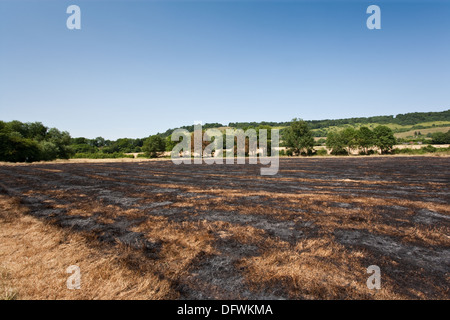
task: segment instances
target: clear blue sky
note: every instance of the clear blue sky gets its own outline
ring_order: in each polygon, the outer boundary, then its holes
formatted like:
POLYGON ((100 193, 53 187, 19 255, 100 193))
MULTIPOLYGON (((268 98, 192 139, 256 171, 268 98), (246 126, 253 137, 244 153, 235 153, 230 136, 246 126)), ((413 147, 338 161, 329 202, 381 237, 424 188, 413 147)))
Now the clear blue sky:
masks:
POLYGON ((393 114, 421 111, 442 111, 450 108, 450 1, 236 1, 90 1, 70 0, 38 1, 0 0, 0 120, 40 121, 49 126, 69 131, 72 136, 116 138, 123 137, 143 137, 196 121, 225 123, 243 121, 288 121, 295 117, 310 120, 393 114), (66 25, 66 9, 71 3, 81 7, 81 30, 67 30, 66 25), (381 7, 381 30, 369 30, 366 26, 366 9, 372 3, 381 7))

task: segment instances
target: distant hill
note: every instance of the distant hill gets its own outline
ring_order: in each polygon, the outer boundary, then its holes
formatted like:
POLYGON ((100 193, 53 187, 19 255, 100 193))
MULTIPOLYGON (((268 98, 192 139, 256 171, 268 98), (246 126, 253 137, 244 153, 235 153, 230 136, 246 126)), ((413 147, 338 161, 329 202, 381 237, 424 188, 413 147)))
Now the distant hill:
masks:
MULTIPOLYGON (((450 109, 442 112, 418 112, 394 115, 377 116, 367 117, 360 117, 340 119, 310 120, 306 121, 314 133, 315 137, 326 136, 328 130, 348 126, 358 127, 363 125, 371 127, 378 125, 389 125, 393 131, 397 133, 420 129, 425 129, 435 127, 445 127, 450 126, 450 109)), ((227 125, 216 123, 209 123, 202 125, 203 129, 227 127, 243 129, 251 128, 255 128, 259 126, 267 126, 276 127, 282 129, 289 126, 292 121, 280 122, 261 121, 263 122, 232 122, 227 125)), ((163 133, 158 133, 163 137, 167 137, 176 129, 169 129, 163 133)), ((191 133, 194 129, 194 125, 180 127, 186 129, 191 133)))

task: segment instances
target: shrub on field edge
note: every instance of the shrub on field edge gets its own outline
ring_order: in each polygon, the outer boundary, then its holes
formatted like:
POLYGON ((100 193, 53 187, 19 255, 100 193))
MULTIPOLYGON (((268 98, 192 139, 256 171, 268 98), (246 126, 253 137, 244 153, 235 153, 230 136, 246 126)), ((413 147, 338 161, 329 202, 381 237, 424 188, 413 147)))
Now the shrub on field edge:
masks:
POLYGON ((431 146, 433 145, 428 145, 418 149, 407 148, 399 149, 394 149, 392 153, 395 154, 405 154, 416 155, 420 155, 428 153, 441 153, 445 152, 445 153, 450 151, 450 147, 448 148, 438 148, 431 146))
POLYGON ((115 153, 78 153, 72 156, 71 158, 76 159, 108 159, 127 158, 134 158, 134 156, 132 155, 127 155, 123 153, 119 153, 117 152, 115 153))

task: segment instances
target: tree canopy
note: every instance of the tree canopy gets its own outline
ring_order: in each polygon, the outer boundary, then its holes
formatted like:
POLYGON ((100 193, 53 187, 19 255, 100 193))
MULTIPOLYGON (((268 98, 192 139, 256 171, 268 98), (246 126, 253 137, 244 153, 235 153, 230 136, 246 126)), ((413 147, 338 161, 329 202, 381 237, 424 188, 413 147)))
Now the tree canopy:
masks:
POLYGON ((30 162, 44 160, 53 160, 58 158, 65 159, 69 158, 72 153, 70 146, 71 138, 68 132, 62 132, 55 128, 49 129, 39 122, 29 123, 24 123, 16 121, 6 122, 0 121, 0 161, 21 162, 30 162))
POLYGON ((391 151, 396 142, 393 132, 389 127, 385 126, 379 126, 375 128, 374 129, 373 131, 374 135, 374 144, 380 149, 382 154, 387 153, 391 151))
POLYGON ((146 154, 146 155, 152 158, 154 158, 158 156, 158 154, 165 151, 166 143, 165 139, 158 135, 153 135, 144 140, 142 149, 146 154))
POLYGON ((308 125, 305 121, 297 119, 293 119, 290 126, 285 131, 283 137, 284 143, 293 153, 298 155, 302 154, 311 154, 313 149, 314 143, 314 139, 312 134, 308 125))
POLYGON ((377 126, 373 131, 366 127, 362 127, 357 130, 351 127, 346 128, 340 131, 332 131, 327 134, 326 146, 331 149, 331 153, 336 155, 341 154, 348 154, 355 149, 361 149, 362 154, 367 154, 372 147, 377 147, 383 153, 387 153, 391 151, 396 142, 396 140, 392 131, 388 126, 377 126))
POLYGON ((432 143, 437 144, 450 144, 450 130, 445 133, 443 132, 437 132, 432 134, 432 143))

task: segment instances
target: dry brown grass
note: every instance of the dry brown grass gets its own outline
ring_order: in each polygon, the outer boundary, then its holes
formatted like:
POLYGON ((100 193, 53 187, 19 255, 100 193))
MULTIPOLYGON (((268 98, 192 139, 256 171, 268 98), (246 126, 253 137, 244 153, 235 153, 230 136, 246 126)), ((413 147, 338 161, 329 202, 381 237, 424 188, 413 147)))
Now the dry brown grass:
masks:
POLYGON ((365 283, 360 280, 366 277, 366 266, 361 265, 360 259, 364 256, 364 251, 348 252, 342 246, 333 242, 329 239, 318 239, 310 240, 306 239, 297 243, 296 248, 272 248, 266 251, 262 256, 244 259, 241 264, 247 271, 247 279, 256 290, 262 290, 269 286, 278 286, 279 290, 286 291, 291 298, 314 299, 397 299, 406 298, 391 291, 388 285, 379 290, 374 291, 368 289, 365 283))
POLYGON ((114 252, 96 247, 81 235, 63 230, 26 215, 26 209, 19 205, 19 201, 0 194, 0 253, 1 269, 0 292, 2 299, 167 299, 176 298, 177 294, 172 289, 168 281, 160 279, 156 274, 148 273, 143 274, 138 270, 132 270, 129 265, 134 254, 126 249, 114 252), (81 290, 68 290, 66 280, 71 275, 66 273, 66 269, 72 265, 78 265, 81 270, 81 290))
POLYGON ((189 267, 197 257, 217 253, 212 246, 214 238, 206 226, 200 222, 184 222, 180 224, 169 222, 167 218, 161 217, 151 217, 149 220, 132 229, 132 231, 143 232, 150 241, 157 241, 163 243, 158 259, 154 264, 154 268, 166 277, 176 282, 180 281, 190 273, 189 267))

